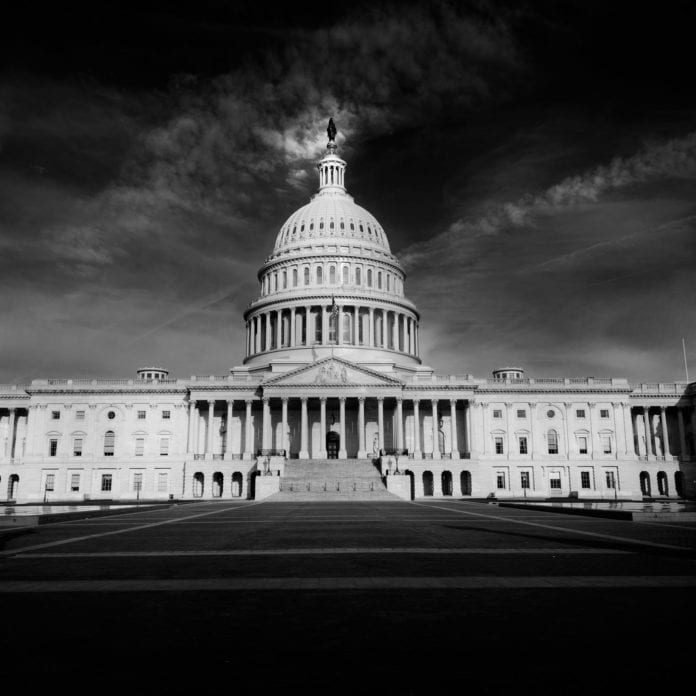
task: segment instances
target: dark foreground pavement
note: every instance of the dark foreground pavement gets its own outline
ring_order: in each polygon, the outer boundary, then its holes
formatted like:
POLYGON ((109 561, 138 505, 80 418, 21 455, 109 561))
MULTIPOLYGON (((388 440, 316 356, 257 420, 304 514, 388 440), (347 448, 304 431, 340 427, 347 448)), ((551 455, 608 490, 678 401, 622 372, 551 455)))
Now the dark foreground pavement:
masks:
POLYGON ((0 533, 0 606, 3 627, 0 687, 32 693, 63 688, 72 693, 305 693, 412 694, 449 692, 582 694, 651 693, 693 684, 693 632, 696 616, 696 524, 651 524, 572 517, 472 503, 434 501, 426 503, 204 503, 0 533))

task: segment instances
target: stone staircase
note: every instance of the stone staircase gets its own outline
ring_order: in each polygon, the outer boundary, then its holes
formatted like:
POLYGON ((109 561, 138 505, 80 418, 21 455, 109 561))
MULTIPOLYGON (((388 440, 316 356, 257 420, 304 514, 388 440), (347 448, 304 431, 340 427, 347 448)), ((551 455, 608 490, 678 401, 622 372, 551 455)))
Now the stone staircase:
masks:
POLYGON ((388 492, 378 469, 368 460, 307 459, 309 460, 288 460, 285 465, 285 470, 280 482, 280 492, 271 497, 273 501, 327 501, 350 500, 397 500, 396 496, 388 492))

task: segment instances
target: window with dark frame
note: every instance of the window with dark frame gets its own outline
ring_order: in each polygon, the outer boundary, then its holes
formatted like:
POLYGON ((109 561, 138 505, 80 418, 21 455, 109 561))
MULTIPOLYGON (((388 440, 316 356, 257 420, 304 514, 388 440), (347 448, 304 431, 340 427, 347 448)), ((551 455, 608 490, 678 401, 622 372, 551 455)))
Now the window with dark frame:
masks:
POLYGON ((589 489, 591 488, 590 477, 590 472, 586 471, 582 471, 581 474, 581 488, 585 489, 589 489))
POLYGON ((519 453, 522 454, 527 454, 528 452, 527 437, 525 436, 520 436, 519 439, 519 453))
POLYGON ((503 438, 501 437, 495 437, 495 450, 496 454, 502 454, 504 453, 504 449, 503 438))
POLYGON ((101 492, 108 492, 112 490, 112 474, 102 474, 101 483, 101 492))
POLYGON ((57 455, 58 440, 53 438, 49 440, 49 456, 54 457, 57 455))

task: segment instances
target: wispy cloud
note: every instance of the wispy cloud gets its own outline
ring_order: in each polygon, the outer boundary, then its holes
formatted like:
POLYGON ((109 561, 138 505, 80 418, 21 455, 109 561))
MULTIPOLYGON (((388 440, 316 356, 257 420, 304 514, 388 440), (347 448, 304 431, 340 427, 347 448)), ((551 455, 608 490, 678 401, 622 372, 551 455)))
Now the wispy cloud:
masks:
POLYGON ((605 194, 657 179, 696 179, 696 131, 683 137, 647 146, 639 152, 628 158, 615 157, 608 165, 601 165, 579 175, 567 178, 540 194, 527 194, 517 201, 497 204, 483 215, 472 219, 462 218, 451 224, 448 229, 429 240, 412 245, 401 252, 402 263, 409 269, 424 261, 428 256, 463 252, 467 251, 466 240, 481 235, 495 235, 505 228, 518 228, 534 224, 539 217, 556 214, 582 206, 595 203, 605 194))

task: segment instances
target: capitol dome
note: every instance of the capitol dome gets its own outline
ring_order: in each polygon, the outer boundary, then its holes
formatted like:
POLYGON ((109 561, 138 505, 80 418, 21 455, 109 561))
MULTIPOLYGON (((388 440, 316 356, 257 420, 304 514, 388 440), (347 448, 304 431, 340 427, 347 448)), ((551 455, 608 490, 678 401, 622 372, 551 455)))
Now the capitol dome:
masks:
POLYGON ((372 214, 354 202, 345 185, 346 162, 338 156, 331 122, 326 154, 318 163, 319 190, 308 203, 293 213, 281 227, 272 252, 259 270, 260 296, 246 309, 247 347, 246 364, 262 367, 273 361, 311 362, 329 353, 359 363, 419 366, 417 328, 420 314, 404 294, 405 274, 398 260, 391 252, 385 231, 372 214))

